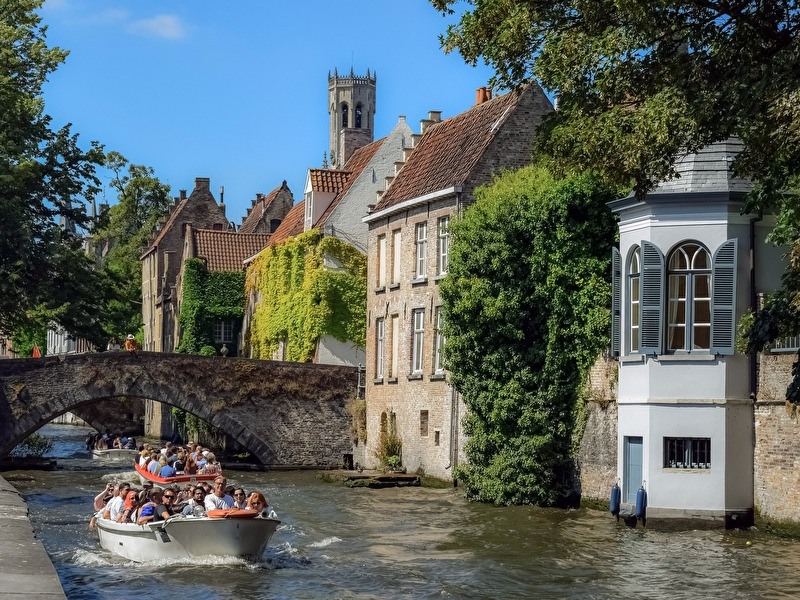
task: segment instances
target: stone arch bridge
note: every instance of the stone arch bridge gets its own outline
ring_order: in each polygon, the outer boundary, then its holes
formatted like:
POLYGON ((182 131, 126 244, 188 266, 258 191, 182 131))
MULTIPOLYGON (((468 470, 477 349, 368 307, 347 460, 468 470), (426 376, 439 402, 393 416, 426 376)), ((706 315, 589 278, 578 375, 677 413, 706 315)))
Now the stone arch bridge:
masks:
POLYGON ((68 411, 79 413, 94 404, 126 399, 150 399, 178 407, 199 417, 228 434, 264 464, 272 466, 340 466, 346 454, 352 453, 351 418, 345 407, 347 400, 357 393, 358 373, 354 367, 145 352, 106 352, 62 357, 0 360, 0 457, 5 456, 29 435, 58 416, 68 411))

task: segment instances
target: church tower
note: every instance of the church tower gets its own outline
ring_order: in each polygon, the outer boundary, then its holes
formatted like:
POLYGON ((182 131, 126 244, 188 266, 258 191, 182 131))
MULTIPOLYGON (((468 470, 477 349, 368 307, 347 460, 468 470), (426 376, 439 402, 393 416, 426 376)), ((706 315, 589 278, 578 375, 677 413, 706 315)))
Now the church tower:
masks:
POLYGON ((328 73, 328 103, 330 120, 329 156, 331 168, 340 169, 356 149, 374 141, 374 119, 376 103, 376 73, 371 73, 368 68, 365 76, 356 76, 351 68, 349 76, 340 76, 335 68, 333 74, 328 73))

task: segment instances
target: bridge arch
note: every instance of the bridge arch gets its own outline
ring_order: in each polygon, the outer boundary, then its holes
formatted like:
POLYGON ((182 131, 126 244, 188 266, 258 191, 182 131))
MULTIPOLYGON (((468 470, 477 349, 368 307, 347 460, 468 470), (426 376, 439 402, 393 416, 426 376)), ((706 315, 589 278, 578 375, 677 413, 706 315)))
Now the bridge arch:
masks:
POLYGON ((61 414, 97 403, 122 398, 151 399, 174 406, 198 416, 227 434, 265 465, 278 466, 329 466, 341 464, 344 455, 352 452, 349 430, 351 421, 344 405, 357 389, 357 371, 353 367, 144 352, 134 355, 124 352, 108 352, 99 354, 0 361, 0 456, 6 456, 20 441, 61 414))

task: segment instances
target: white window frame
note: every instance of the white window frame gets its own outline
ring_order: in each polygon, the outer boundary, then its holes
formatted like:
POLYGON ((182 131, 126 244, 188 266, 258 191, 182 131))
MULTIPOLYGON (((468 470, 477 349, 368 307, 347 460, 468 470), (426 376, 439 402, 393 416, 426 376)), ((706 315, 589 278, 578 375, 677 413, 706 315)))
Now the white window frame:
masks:
POLYGON ((413 329, 412 344, 412 358, 411 369, 413 375, 421 374, 423 370, 424 358, 424 353, 425 309, 414 309, 412 312, 412 325, 413 329))
POLYGON ((384 375, 383 367, 384 359, 385 327, 385 321, 383 317, 376 319, 376 352, 375 375, 376 379, 382 379, 384 375))
POLYGON ((415 230, 415 244, 416 248, 415 265, 415 280, 425 279, 427 274, 427 222, 416 223, 415 230))
POLYGON ((389 371, 388 375, 390 379, 394 379, 398 378, 399 364, 399 315, 396 314, 391 316, 391 354, 389 362, 389 371))
POLYGON ((215 343, 233 343, 233 338, 234 322, 231 320, 222 320, 214 323, 213 328, 213 339, 215 343))
POLYGON ((712 300, 712 255, 702 243, 687 240, 676 247, 670 252, 667 261, 667 288, 666 343, 667 353, 711 352, 711 322, 712 300), (706 303, 708 310, 708 321, 697 322, 697 308, 699 303, 706 303), (672 333, 675 328, 683 328, 683 347, 673 347, 673 337, 672 333), (700 278, 707 278, 708 296, 697 296, 697 285, 700 278), (707 331, 707 345, 703 347, 697 346, 697 330, 702 327, 707 331), (687 268, 678 270, 672 267, 673 260, 677 255, 682 255, 687 268), (684 296, 676 295, 672 284, 682 279, 684 283, 684 296), (682 321, 676 318, 679 303, 683 305, 684 315, 682 321), (697 261, 701 256, 705 258, 706 267, 697 267, 697 261), (696 247, 691 256, 687 253, 686 247, 696 247))
POLYGON ((386 284, 387 266, 387 249, 386 244, 387 242, 385 234, 380 234, 377 239, 377 279, 376 283, 379 288, 385 288, 386 284))
POLYGON ((637 244, 631 253, 627 272, 628 276, 628 307, 629 311, 628 320, 628 329, 629 335, 628 344, 629 352, 638 354, 640 343, 641 313, 641 249, 637 244))
POLYGON ((437 224, 437 271, 438 275, 443 275, 447 274, 449 254, 449 226, 450 216, 439 217, 437 224))
POLYGON ((401 229, 397 229, 392 232, 392 271, 391 284, 399 284, 401 275, 401 229))
POLYGON ((434 374, 440 374, 444 372, 444 364, 442 352, 446 339, 442 331, 443 319, 441 306, 435 307, 434 320, 435 327, 434 348, 433 358, 434 360, 434 374))

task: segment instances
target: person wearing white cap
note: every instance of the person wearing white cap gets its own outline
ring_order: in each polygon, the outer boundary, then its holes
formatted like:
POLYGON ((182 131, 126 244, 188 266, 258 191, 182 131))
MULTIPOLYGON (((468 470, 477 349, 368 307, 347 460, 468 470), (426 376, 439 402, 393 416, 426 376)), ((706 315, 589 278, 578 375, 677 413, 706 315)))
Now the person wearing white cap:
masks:
POLYGON ((137 343, 135 339, 134 335, 130 334, 127 337, 125 344, 125 349, 134 354, 137 348, 137 343))

